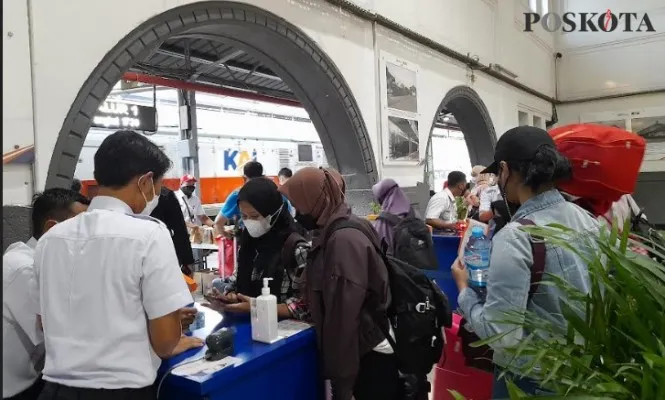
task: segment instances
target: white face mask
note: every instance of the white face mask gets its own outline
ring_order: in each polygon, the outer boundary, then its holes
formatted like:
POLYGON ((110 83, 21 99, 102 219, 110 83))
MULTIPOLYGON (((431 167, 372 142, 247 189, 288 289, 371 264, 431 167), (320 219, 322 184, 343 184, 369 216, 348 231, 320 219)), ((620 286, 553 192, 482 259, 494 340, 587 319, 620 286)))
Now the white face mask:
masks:
POLYGON ((157 206, 159 201, 159 196, 156 195, 154 184, 154 181, 151 179, 153 190, 153 197, 149 202, 147 199, 144 193, 140 190, 140 186, 139 185, 139 189, 146 202, 146 207, 138 214, 142 215, 146 215, 149 216, 154 210, 157 206))
POLYGON ((249 235, 255 238, 261 237, 270 231, 274 223, 281 212, 284 206, 281 206, 277 213, 269 216, 254 220, 247 219, 243 219, 243 223, 249 235), (273 223, 270 222, 273 221, 273 223))

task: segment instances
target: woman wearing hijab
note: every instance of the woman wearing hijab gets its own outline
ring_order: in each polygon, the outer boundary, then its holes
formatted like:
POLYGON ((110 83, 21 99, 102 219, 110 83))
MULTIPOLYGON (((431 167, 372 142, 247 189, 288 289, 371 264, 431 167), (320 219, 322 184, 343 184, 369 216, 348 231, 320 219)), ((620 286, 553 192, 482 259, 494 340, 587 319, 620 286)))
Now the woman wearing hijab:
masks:
POLYGON ((219 311, 246 313, 250 312, 250 298, 260 296, 264 278, 273 278, 270 284, 271 291, 277 298, 278 318, 308 319, 308 312, 300 296, 302 282, 300 278, 307 261, 308 244, 299 234, 282 196, 278 191, 275 183, 267 179, 251 179, 238 192, 238 205, 242 220, 245 227, 239 241, 238 269, 235 273, 235 283, 226 287, 226 292, 222 294, 215 289, 207 299, 211 302, 210 307, 219 311))
MULTIPOLYGON (((372 187, 372 191, 375 199, 382 207, 382 212, 388 213, 398 217, 402 218, 409 214, 412 210, 411 204, 403 191, 393 179, 383 179, 372 187)), ((393 242, 394 225, 380 218, 374 222, 374 226, 380 238, 386 245, 391 246, 393 242)))
MULTIPOLYGON (((380 241, 370 222, 351 214, 350 208, 344 201, 343 190, 335 171, 310 167, 299 170, 280 190, 300 213, 299 222, 310 230, 320 230, 320 235, 313 241, 310 259, 306 271, 306 297, 312 318, 315 323, 324 371, 324 378, 330 380, 334 400, 361 400, 374 399, 391 400, 397 397, 399 379, 396 359, 392 349, 370 315, 385 315, 390 299, 389 283, 387 269, 379 252, 380 241), (351 220, 358 229, 343 227, 333 230, 333 225, 345 220, 351 220)), ((384 328, 387 332, 390 328, 386 317, 384 328)))

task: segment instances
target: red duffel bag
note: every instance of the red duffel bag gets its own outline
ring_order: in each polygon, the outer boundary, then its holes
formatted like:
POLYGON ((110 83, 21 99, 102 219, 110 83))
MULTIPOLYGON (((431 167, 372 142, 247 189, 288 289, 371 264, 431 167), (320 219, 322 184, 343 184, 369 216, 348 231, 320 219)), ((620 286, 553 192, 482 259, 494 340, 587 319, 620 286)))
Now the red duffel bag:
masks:
POLYGON ((616 202, 623 194, 630 194, 634 191, 645 151, 646 144, 645 139, 634 133, 615 127, 592 124, 574 124, 553 129, 549 131, 560 153, 566 156, 572 163, 573 176, 572 180, 558 184, 560 189, 572 195, 588 199, 616 202))

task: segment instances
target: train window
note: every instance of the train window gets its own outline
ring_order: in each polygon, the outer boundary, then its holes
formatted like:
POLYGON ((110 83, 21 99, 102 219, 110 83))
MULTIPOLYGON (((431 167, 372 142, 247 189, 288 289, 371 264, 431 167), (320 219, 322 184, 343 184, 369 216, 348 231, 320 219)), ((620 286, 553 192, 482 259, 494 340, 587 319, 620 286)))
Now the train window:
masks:
POLYGON ((298 161, 301 162, 312 162, 314 161, 313 156, 312 144, 298 144, 298 161))

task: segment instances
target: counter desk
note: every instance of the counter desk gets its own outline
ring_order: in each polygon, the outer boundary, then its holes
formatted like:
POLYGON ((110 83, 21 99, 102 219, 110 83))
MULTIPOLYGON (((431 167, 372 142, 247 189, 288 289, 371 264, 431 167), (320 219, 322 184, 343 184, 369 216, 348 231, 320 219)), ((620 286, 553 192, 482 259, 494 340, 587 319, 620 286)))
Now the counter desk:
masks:
POLYGON ((193 349, 163 362, 158 373, 157 381, 159 400, 184 400, 195 399, 218 400, 227 399, 258 400, 269 399, 280 400, 319 399, 324 390, 320 376, 318 353, 314 329, 310 327, 296 333, 290 332, 291 335, 272 344, 263 344, 252 340, 249 318, 224 315, 212 310, 197 305, 198 310, 205 313, 205 327, 193 332, 194 336, 204 339, 211 333, 222 327, 231 327, 235 329, 234 338, 234 357, 238 359, 235 365, 207 374, 200 374, 195 377, 173 375, 174 367, 203 357, 208 348, 193 349))
POLYGON ((448 298, 449 304, 454 311, 457 307, 457 298, 459 293, 455 282, 452 276, 451 267, 457 256, 461 238, 457 233, 438 233, 436 232, 432 235, 434 247, 438 262, 438 269, 434 270, 424 270, 425 274, 431 279, 435 281, 448 298))

